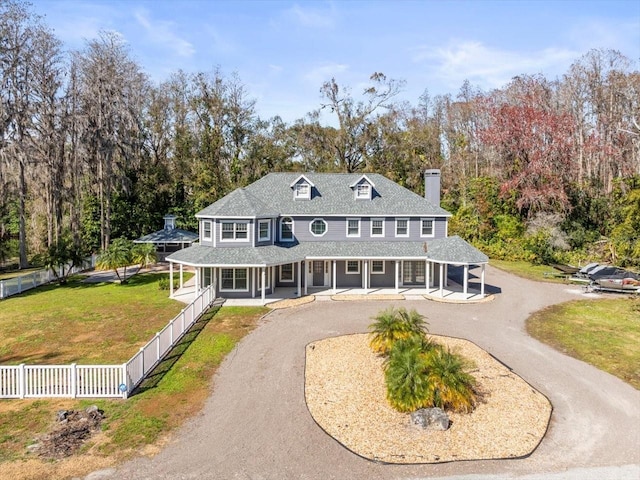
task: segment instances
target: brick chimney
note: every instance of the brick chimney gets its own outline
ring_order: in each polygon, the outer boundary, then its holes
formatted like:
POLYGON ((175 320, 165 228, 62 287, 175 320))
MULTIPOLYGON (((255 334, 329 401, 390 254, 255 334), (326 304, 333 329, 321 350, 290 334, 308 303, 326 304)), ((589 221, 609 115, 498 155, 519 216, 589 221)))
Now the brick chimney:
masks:
POLYGON ((440 206, 440 181, 441 173, 439 169, 429 169, 424 172, 425 190, 425 199, 427 200, 435 206, 440 206))

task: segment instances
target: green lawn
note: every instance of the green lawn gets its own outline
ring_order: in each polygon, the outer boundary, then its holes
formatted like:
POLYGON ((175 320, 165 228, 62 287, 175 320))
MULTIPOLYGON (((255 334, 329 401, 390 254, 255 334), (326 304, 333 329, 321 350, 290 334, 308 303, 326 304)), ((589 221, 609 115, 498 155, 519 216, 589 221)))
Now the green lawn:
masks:
POLYGON ((126 361, 172 318, 180 312, 185 305, 168 297, 168 291, 158 289, 158 275, 149 273, 132 276, 126 285, 111 283, 91 284, 82 282, 82 277, 75 277, 65 286, 53 284, 30 290, 20 295, 7 298, 0 303, 0 330, 2 334, 0 341, 0 364, 64 364, 74 362, 88 364, 118 364, 126 361))
POLYGON ((591 364, 620 378, 640 390, 640 300, 629 297, 594 300, 578 300, 549 307, 534 314, 527 321, 527 331, 534 337, 567 354, 591 364))
POLYGON ((525 261, 510 261, 491 259, 489 264, 495 267, 518 276, 532 280, 559 283, 566 283, 569 281, 557 274, 561 273, 552 267, 547 265, 534 265, 525 261))
MULTIPOLYGON (((151 451, 169 432, 200 411, 209 393, 213 374, 224 357, 269 309, 261 307, 226 307, 206 314, 183 339, 168 357, 142 385, 138 393, 128 399, 98 400, 49 399, 0 401, 0 469, 14 480, 41 478, 41 472, 46 471, 46 478, 53 480, 85 475, 90 471, 134 455, 151 451), (55 462, 30 458, 25 448, 53 425, 56 412, 61 409, 81 409, 93 404, 104 410, 103 433, 83 448, 81 455, 55 462)), ((0 302, 0 328, 4 335, 0 339, 0 363, 60 363, 74 361, 86 363, 102 359, 106 363, 121 363, 129 357, 184 306, 167 298, 168 291, 158 290, 157 275, 146 274, 133 277, 128 285, 102 284, 95 285, 82 284, 76 279, 66 287, 49 286, 0 302), (5 328, 11 333, 5 336, 5 328)))

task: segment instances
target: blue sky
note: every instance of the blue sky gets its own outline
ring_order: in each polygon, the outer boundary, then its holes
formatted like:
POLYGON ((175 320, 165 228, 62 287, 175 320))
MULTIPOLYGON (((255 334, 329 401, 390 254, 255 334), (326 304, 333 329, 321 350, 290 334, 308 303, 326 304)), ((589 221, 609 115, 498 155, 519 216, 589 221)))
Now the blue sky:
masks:
POLYGON ((360 0, 322 1, 110 0, 32 0, 33 10, 44 17, 46 22, 69 49, 80 49, 101 30, 117 31, 128 44, 131 53, 154 82, 162 81, 179 68, 187 72, 206 71, 219 67, 226 76, 236 72, 256 104, 257 113, 264 119, 278 114, 288 123, 321 106, 320 86, 334 76, 339 84, 349 86, 356 95, 373 72, 383 72, 387 77, 406 81, 405 89, 398 98, 416 105, 426 88, 432 96, 449 93, 455 96, 465 79, 485 91, 505 85, 515 75, 541 73, 551 80, 566 73, 570 65, 593 48, 618 50, 633 61, 635 69, 640 69, 640 0, 587 1, 583 0, 530 1, 520 0, 484 1, 368 1, 360 0))

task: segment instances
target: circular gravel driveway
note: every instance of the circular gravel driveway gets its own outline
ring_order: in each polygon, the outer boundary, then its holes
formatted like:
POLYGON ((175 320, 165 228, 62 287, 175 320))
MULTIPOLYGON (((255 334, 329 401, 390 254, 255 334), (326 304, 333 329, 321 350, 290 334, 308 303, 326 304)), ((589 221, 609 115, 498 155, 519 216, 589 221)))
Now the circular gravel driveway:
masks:
POLYGON ((274 311, 265 318, 262 325, 245 338, 227 358, 215 376, 213 391, 202 412, 188 422, 159 454, 152 458, 138 458, 115 469, 91 474, 87 478, 150 479, 364 479, 424 478, 461 476, 466 479, 485 478, 636 478, 640 473, 640 392, 616 378, 562 354, 529 337, 524 330, 524 321, 532 313, 547 305, 580 298, 580 292, 571 286, 530 282, 489 267, 487 274, 488 283, 501 289, 492 302, 465 305, 441 303, 425 300, 340 302, 318 301, 295 308, 274 311), (312 420, 304 402, 304 381, 305 345, 312 341, 332 336, 366 331, 373 315, 392 304, 414 308, 427 317, 431 333, 465 338, 474 342, 502 361, 551 400, 554 408, 548 433, 536 451, 529 458, 514 460, 457 462, 437 465, 382 465, 357 457, 324 433, 312 420))

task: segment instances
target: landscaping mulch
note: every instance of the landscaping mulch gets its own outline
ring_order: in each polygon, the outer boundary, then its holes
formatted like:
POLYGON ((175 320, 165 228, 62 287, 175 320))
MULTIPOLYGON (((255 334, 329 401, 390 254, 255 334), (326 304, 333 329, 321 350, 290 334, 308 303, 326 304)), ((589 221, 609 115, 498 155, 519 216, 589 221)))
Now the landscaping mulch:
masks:
POLYGON ((322 340, 309 344, 306 349, 305 394, 308 409, 319 426, 349 450, 368 459, 389 463, 435 463, 464 460, 497 459, 523 457, 534 451, 546 433, 552 410, 549 400, 486 352, 469 341, 447 337, 429 336, 436 342, 444 345, 472 362, 475 366, 470 372, 477 380, 481 401, 471 414, 448 413, 452 424, 447 431, 422 430, 410 424, 410 415, 397 412, 387 403, 383 369, 383 358, 373 353, 369 346, 369 334, 356 334, 322 340))

